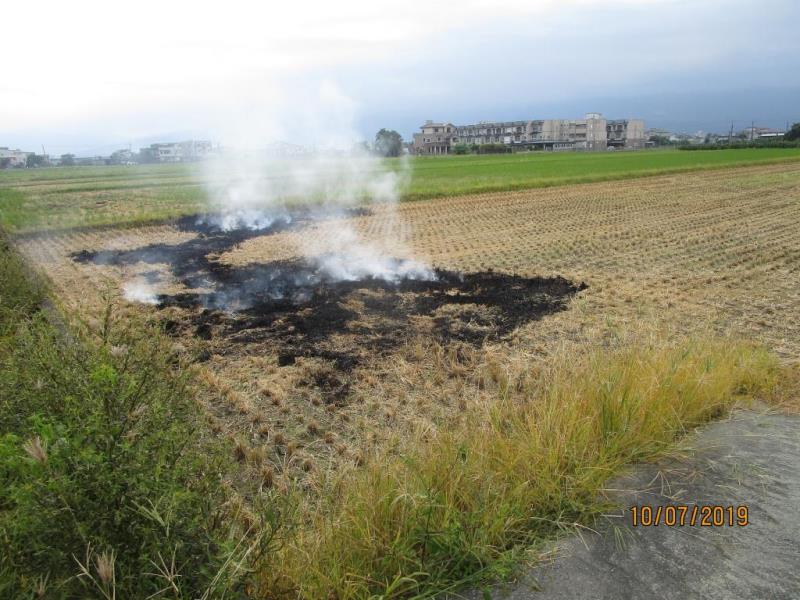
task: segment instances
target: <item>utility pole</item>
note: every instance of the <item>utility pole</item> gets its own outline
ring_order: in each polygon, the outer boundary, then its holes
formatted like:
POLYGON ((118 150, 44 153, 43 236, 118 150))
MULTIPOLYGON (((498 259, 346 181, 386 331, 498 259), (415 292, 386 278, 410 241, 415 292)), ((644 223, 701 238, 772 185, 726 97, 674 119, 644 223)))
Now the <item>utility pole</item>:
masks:
POLYGON ((732 143, 733 134, 734 128, 734 121, 732 121, 731 124, 728 142, 729 142, 729 147, 732 143))
POLYGON ((750 138, 751 143, 754 139, 754 121, 751 121, 750 138))

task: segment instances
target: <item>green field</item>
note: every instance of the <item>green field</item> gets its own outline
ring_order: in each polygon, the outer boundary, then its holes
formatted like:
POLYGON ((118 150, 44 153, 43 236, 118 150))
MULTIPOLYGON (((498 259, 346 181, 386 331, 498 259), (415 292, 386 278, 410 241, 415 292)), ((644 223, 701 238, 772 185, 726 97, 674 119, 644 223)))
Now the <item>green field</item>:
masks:
POLYGON ((669 150, 632 152, 582 153, 528 153, 501 155, 473 155, 429 158, 421 157, 413 160, 413 178, 405 197, 411 199, 468 194, 478 192, 499 191, 608 180, 731 166, 786 160, 800 159, 800 149, 744 149, 698 153, 669 150))
MULTIPOLYGON (((209 197, 207 184, 215 182, 204 172, 202 164, 170 164, 163 165, 50 168, 0 171, 0 220, 8 229, 19 232, 87 225, 138 223, 173 217, 206 209, 209 197)), ((409 174, 401 190, 402 200, 408 200, 599 181, 714 168, 800 159, 800 149, 741 149, 710 152, 655 151, 604 153, 526 153, 502 155, 477 155, 438 157, 415 157, 408 160, 387 160, 384 167, 409 174)), ((284 169, 290 169, 289 163, 272 164, 273 174, 265 175, 265 179, 280 188, 284 169)))

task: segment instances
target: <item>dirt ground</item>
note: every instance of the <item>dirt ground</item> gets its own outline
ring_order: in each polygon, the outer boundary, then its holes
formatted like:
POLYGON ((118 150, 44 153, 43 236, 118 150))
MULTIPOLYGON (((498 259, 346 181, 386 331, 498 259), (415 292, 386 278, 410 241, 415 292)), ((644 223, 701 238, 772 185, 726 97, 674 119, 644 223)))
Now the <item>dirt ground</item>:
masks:
MULTIPOLYGON (((510 281, 562 281, 570 289, 548 296, 555 306, 532 319, 522 319, 485 342, 430 335, 438 312, 407 317, 412 327, 389 348, 360 346, 358 363, 343 376, 335 357, 295 351, 288 359, 285 347, 260 340, 232 344, 224 317, 208 319, 196 303, 167 302, 164 308, 120 301, 123 311, 150 311, 161 319, 181 350, 193 357, 205 385, 202 395, 214 429, 240 439, 243 458, 255 468, 296 475, 312 486, 342 460, 357 461, 374 444, 389 444, 408 428, 434 427, 444 419, 457 419, 466 402, 481 402, 488 396, 484 389, 514 362, 544 361, 556 351, 622 343, 627 336, 663 327, 679 335, 709 328, 763 342, 786 361, 800 361, 800 164, 783 164, 406 203, 392 211, 382 206, 346 219, 366 240, 393 239, 392 253, 399 259, 412 258, 440 269, 468 274, 493 273, 499 279, 484 282, 484 287, 507 287, 510 281), (340 395, 336 402, 326 402, 326 387, 340 395)), ((178 299, 186 290, 180 270, 137 253, 144 247, 190 248, 201 234, 176 222, 125 229, 98 228, 18 238, 18 245, 49 275, 67 307, 91 321, 107 296, 119 295, 121 283, 159 278, 159 291, 178 299), (111 260, 127 250, 130 260, 111 260)), ((264 264, 295 264, 311 238, 322 253, 343 225, 335 218, 260 235, 250 235, 212 249, 214 263, 239 272, 264 264)), ((370 294, 386 299, 386 289, 373 289, 335 302, 349 305, 368 329, 370 294)), ((331 348, 349 344, 332 332, 331 348)))

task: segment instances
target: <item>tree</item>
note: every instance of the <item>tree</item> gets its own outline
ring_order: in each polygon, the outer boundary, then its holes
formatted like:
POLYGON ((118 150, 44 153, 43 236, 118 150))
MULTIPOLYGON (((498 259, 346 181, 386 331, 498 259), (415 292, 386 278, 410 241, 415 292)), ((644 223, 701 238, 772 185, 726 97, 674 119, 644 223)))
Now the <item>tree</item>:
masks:
POLYGON ((154 163, 158 162, 158 158, 155 150, 151 147, 146 148, 140 148, 137 159, 137 162, 141 164, 147 164, 154 163))
POLYGON ((785 141, 800 141, 800 122, 793 124, 791 128, 785 133, 784 138, 785 141))
POLYGON ((60 158, 60 164, 63 166, 73 166, 75 163, 75 154, 62 154, 60 158))
POLYGON ((30 168, 35 167, 43 166, 45 163, 45 156, 33 154, 29 154, 26 159, 26 167, 30 168))
POLYGON ((460 155, 464 155, 468 153, 469 151, 469 147, 465 144, 456 144, 453 148, 454 154, 460 155))
POLYGON ((374 146, 377 153, 383 156, 390 157, 395 157, 399 156, 402 150, 402 146, 403 142, 402 137, 399 133, 393 130, 388 130, 383 128, 375 135, 375 142, 374 146))

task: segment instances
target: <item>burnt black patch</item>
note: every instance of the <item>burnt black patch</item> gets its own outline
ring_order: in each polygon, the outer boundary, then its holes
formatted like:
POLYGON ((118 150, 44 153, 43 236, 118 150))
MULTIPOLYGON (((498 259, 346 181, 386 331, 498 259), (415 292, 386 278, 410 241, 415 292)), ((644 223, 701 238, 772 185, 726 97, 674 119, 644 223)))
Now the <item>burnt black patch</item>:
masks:
MULTIPOLYGON (((223 215, 212 213, 189 215, 170 221, 178 231, 197 233, 196 237, 178 244, 155 243, 130 250, 110 250, 92 251, 84 250, 72 254, 71 258, 77 262, 105 265, 130 265, 142 262, 148 264, 166 264, 174 277, 189 288, 202 287, 206 284, 205 274, 217 264, 215 257, 231 250, 249 239, 270 235, 286 230, 302 228, 312 222, 332 218, 362 216, 370 214, 368 209, 362 208, 332 211, 306 208, 280 212, 249 221, 246 217, 226 219, 223 215)), ((145 276, 149 283, 155 282, 156 272, 147 272, 145 276)))
POLYGON ((206 273, 206 280, 213 283, 211 291, 159 296, 160 308, 177 307, 188 310, 186 329, 202 339, 223 339, 228 343, 264 347, 276 354, 278 366, 293 365, 298 357, 315 357, 329 360, 339 371, 349 371, 367 357, 385 355, 406 339, 417 317, 428 317, 430 334, 443 342, 456 340, 477 346, 488 340, 502 339, 523 324, 564 309, 568 300, 586 286, 560 278, 524 277, 491 271, 465 274, 437 269, 432 280, 405 279, 393 282, 371 277, 353 281, 337 281, 312 262, 298 259, 234 267, 216 264, 206 273))
MULTIPOLYGON (((319 359, 331 368, 312 372, 308 383, 320 390, 326 403, 344 403, 352 385, 348 373, 371 358, 387 356, 412 335, 422 332, 444 343, 458 342, 475 346, 506 337, 520 326, 565 309, 570 298, 587 286, 558 277, 527 277, 490 271, 463 273, 440 269, 424 279, 407 278, 394 281, 370 276, 353 281, 336 279, 316 261, 300 259, 233 266, 219 262, 216 257, 248 239, 303 225, 311 216, 301 214, 275 220, 265 227, 222 230, 213 218, 188 217, 177 222, 176 227, 197 232, 196 238, 175 245, 153 244, 132 250, 75 253, 75 261, 103 264, 166 263, 175 278, 183 282, 188 291, 158 297, 160 309, 165 310, 164 329, 169 335, 182 336, 190 335, 208 342, 197 360, 209 360, 208 348, 221 355, 255 354, 275 357, 278 367, 288 367, 305 358, 319 359)), ((402 272, 403 261, 396 260, 394 272, 402 272)))

